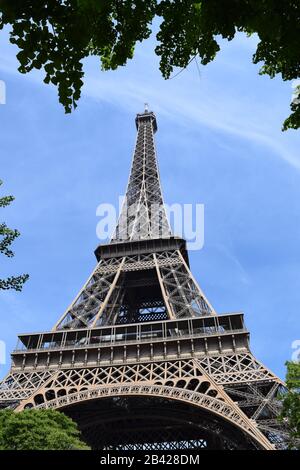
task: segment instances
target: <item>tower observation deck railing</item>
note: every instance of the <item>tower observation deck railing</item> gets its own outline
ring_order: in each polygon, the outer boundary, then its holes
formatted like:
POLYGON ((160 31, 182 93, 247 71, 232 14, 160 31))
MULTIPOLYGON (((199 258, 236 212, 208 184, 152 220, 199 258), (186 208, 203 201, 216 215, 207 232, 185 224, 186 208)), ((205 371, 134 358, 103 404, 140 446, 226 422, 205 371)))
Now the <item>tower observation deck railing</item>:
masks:
POLYGON ((83 348, 113 345, 116 344, 130 344, 147 342, 164 341, 176 338, 182 339, 195 337, 218 336, 247 333, 242 313, 232 313, 215 316, 211 316, 178 320, 171 320, 141 324, 118 325, 107 327, 88 329, 67 330, 54 332, 28 334, 19 336, 18 343, 13 353, 49 350, 83 348))

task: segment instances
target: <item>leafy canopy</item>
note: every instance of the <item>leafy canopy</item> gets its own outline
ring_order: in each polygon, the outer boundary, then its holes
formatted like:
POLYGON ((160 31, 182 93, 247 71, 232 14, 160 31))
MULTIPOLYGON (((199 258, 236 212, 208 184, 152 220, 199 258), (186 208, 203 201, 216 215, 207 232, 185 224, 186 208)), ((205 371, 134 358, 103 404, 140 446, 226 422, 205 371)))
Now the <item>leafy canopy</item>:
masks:
POLYGON ((289 443, 289 448, 296 448, 300 449, 300 363, 292 362, 286 362, 287 370, 286 380, 287 386, 287 392, 283 398, 283 406, 281 415, 281 419, 282 419, 287 423, 289 431, 290 436, 289 443))
POLYGON ((69 418, 62 413, 54 410, 33 410, 29 409, 18 413, 8 410, 0 411, 0 450, 89 450, 88 446, 80 440, 80 434, 76 424, 69 418))
MULTIPOLYGON (((19 72, 26 73, 33 69, 44 69, 45 75, 44 81, 58 86, 59 99, 67 112, 71 112, 79 99, 83 82, 83 59, 90 55, 99 56, 103 70, 113 70, 124 64, 133 57, 135 44, 150 37, 152 21, 155 17, 159 17, 158 45, 155 50, 160 59, 160 69, 164 78, 169 78, 174 67, 186 67, 194 56, 199 56, 202 64, 206 65, 213 60, 220 49, 217 39, 218 36, 231 41, 238 30, 249 35, 257 33, 259 42, 253 58, 253 63, 262 63, 261 74, 268 74, 271 78, 280 73, 283 80, 294 80, 300 78, 300 0, 294 0, 205 0, 199 1, 181 0, 24 0, 0 0, 0 28, 8 24, 12 27, 10 41, 18 46, 21 51, 16 55, 20 63, 19 72)), ((297 95, 291 105, 291 114, 285 122, 283 129, 300 128, 300 87, 296 89, 297 95)))
MULTIPOLYGON (((4 223, 0 223, 0 253, 1 253, 8 257, 13 257, 14 255, 13 251, 10 248, 10 246, 15 239, 21 235, 19 231, 15 229, 11 229, 4 223)), ((0 279, 0 290, 14 289, 17 291, 21 291, 24 283, 30 277, 26 274, 22 275, 9 277, 6 279, 0 279)), ((5 196, 0 198, 0 208, 3 208, 9 205, 14 200, 14 196, 5 196)), ((2 185, 2 181, 0 179, 0 186, 2 185)))

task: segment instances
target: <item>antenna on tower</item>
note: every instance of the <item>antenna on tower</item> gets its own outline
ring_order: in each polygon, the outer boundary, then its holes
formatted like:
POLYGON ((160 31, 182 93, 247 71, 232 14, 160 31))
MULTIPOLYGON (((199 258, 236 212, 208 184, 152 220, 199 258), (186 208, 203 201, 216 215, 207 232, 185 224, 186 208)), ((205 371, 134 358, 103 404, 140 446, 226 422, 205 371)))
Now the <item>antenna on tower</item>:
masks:
POLYGON ((149 107, 148 103, 144 103, 144 109, 145 113, 148 113, 149 111, 149 107))

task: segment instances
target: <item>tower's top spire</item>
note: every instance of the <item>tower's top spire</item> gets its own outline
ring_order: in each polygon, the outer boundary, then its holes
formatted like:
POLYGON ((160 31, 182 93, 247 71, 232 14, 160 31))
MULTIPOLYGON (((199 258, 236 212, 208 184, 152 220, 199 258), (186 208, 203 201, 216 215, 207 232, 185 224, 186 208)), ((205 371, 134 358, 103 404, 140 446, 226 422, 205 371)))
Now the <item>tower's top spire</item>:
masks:
POLYGON ((156 115, 151 111, 149 111, 148 104, 145 104, 145 109, 143 113, 137 115, 135 120, 137 129, 137 139, 133 159, 130 176, 124 203, 115 232, 112 238, 112 242, 129 241, 153 238, 164 238, 170 236, 171 232, 164 206, 156 157, 154 138, 154 134, 157 130, 156 115))
POLYGON ((136 128, 139 129, 140 122, 145 123, 147 122, 151 124, 154 134, 157 130, 157 124, 156 117, 154 113, 155 112, 150 111, 148 103, 144 103, 144 112, 142 113, 138 113, 135 120, 136 124, 136 128))

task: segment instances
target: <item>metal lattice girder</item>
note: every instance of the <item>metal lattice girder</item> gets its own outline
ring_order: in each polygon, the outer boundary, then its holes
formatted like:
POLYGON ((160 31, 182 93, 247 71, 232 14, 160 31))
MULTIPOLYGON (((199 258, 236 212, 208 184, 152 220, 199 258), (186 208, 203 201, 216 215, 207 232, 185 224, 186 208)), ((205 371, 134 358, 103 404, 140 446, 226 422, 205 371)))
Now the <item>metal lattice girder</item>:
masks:
POLYGON ((273 448, 253 423, 240 410, 224 391, 213 380, 197 362, 193 360, 185 361, 170 361, 158 363, 148 363, 115 367, 58 371, 53 379, 48 381, 46 385, 41 387, 28 399, 23 400, 19 407, 21 409, 34 406, 40 408, 61 408, 83 400, 90 400, 108 396, 137 395, 157 395, 184 401, 205 408, 236 425, 267 449, 273 448))
POLYGON ((282 382, 271 372, 257 360, 254 357, 251 353, 243 353, 237 354, 220 355, 215 357, 213 356, 207 356, 200 361, 201 366, 213 377, 216 382, 223 385, 227 384, 236 383, 254 382, 262 380, 276 380, 280 383, 282 382))
MULTIPOLYGON (((202 439, 196 440, 180 440, 172 441, 173 436, 168 439, 169 440, 163 441, 153 442, 137 444, 133 443, 117 445, 115 446, 105 446, 104 449, 107 450, 141 450, 145 451, 149 450, 153 451, 155 450, 164 451, 179 450, 202 449, 206 449, 207 445, 206 441, 202 439)), ((161 433, 158 432, 157 439, 159 439, 161 433)))
POLYGON ((215 390, 211 382, 205 380, 206 374, 201 371, 193 359, 184 361, 167 361, 156 363, 148 363, 119 366, 113 366, 64 370, 60 370, 47 384, 45 390, 51 389, 55 390, 66 389, 80 391, 82 387, 86 387, 103 386, 115 384, 160 383, 168 386, 191 387, 197 389, 204 382, 206 384, 201 386, 201 390, 216 397, 218 394, 210 390, 215 390))
POLYGON ((266 420, 278 416, 281 410, 281 402, 278 398, 280 391, 281 385, 275 378, 274 381, 265 381, 244 383, 242 385, 235 385, 227 386, 224 388, 227 393, 236 400, 240 408, 244 409, 246 414, 253 419, 257 421, 260 419, 266 420))
POLYGON ((179 250, 156 253, 144 254, 101 260, 77 297, 56 325, 54 329, 65 329, 86 328, 108 324, 120 323, 124 322, 131 323, 142 321, 152 321, 171 318, 180 318, 216 314, 213 308, 193 277, 188 266, 179 250), (129 284, 125 273, 137 272, 136 287, 147 289, 149 285, 149 277, 142 280, 139 271, 149 272, 152 286, 158 291, 158 298, 150 298, 143 302, 137 303, 132 308, 135 313, 127 315, 128 308, 125 299, 129 284), (155 312, 144 317, 140 314, 142 309, 148 308, 151 300, 160 305, 164 313, 160 315, 155 312))
POLYGON ((101 262, 95 269, 89 279, 70 306, 57 323, 54 328, 55 330, 60 329, 88 328, 93 326, 93 325, 103 311, 106 306, 112 291, 115 286, 120 274, 121 268, 124 261, 123 259, 114 259, 101 262))
POLYGON ((38 372, 32 371, 34 372, 30 372, 10 373, 0 384, 0 401, 11 400, 20 400, 30 397, 35 390, 37 390, 40 386, 44 386, 47 381, 53 374, 49 371, 44 371, 38 372))
POLYGON ((215 314, 214 310, 194 279, 189 269, 180 252, 177 252, 178 259, 178 263, 166 264, 159 264, 160 259, 159 255, 154 255, 157 259, 160 276, 167 299, 168 304, 171 311, 171 318, 179 318, 215 314))
POLYGON ((116 242, 128 240, 136 240, 140 239, 165 237, 170 236, 171 233, 164 206, 157 163, 154 140, 154 133, 156 129, 156 119, 153 113, 146 113, 137 116, 137 126, 138 130, 136 143, 130 175, 124 204, 122 209, 117 227, 111 241, 116 242))

